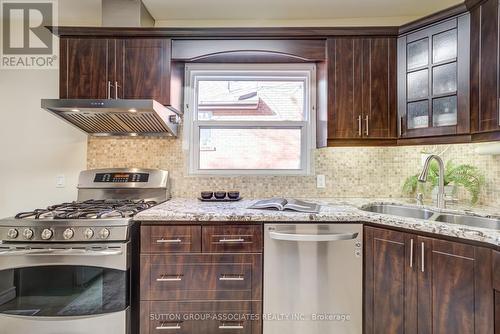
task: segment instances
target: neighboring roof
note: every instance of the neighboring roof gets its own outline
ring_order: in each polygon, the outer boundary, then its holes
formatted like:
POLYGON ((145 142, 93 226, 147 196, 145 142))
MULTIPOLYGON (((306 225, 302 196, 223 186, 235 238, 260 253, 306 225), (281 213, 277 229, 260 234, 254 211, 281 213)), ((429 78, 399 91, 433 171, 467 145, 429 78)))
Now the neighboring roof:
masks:
POLYGON ((218 103, 198 105, 198 111, 211 112, 213 116, 272 116, 276 114, 260 97, 256 103, 248 103, 244 104, 240 103, 231 103, 217 104, 218 103))

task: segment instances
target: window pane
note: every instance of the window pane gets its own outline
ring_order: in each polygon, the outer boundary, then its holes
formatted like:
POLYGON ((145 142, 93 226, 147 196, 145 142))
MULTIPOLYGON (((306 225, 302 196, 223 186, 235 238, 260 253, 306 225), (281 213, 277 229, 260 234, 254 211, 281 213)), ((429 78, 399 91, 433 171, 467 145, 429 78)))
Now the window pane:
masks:
POLYGON ((275 120, 302 121, 305 119, 304 104, 305 86, 303 81, 274 81, 245 80, 241 79, 236 81, 228 80, 202 80, 198 81, 198 99, 197 104, 198 116, 198 120, 275 120))
POLYGON ((452 126, 457 124, 457 96, 451 96, 449 97, 439 98, 433 100, 433 126, 452 126))
POLYGON ((437 95, 439 94, 452 93, 457 91, 457 63, 451 63, 444 65, 438 66, 433 68, 433 93, 437 95))
POLYGON ((429 53, 428 55, 429 42, 427 38, 425 39, 410 43, 407 46, 407 66, 408 70, 412 70, 412 69, 428 65, 429 53))
POLYGON ((280 169, 299 170, 301 166, 301 129, 283 129, 269 128, 265 129, 245 128, 241 129, 202 128, 200 131, 200 142, 199 167, 201 170, 220 169, 239 169, 243 170, 260 169, 280 169))
POLYGON ((455 29, 433 36, 433 62, 437 63, 438 62, 449 60, 453 59, 457 57, 457 30, 455 29))
POLYGON ((410 73, 407 75, 407 79, 408 99, 418 99, 427 97, 429 93, 428 82, 428 69, 410 73))
POLYGON ((425 128, 429 126, 429 118, 428 101, 426 100, 424 101, 414 102, 408 104, 408 128, 410 129, 425 128))

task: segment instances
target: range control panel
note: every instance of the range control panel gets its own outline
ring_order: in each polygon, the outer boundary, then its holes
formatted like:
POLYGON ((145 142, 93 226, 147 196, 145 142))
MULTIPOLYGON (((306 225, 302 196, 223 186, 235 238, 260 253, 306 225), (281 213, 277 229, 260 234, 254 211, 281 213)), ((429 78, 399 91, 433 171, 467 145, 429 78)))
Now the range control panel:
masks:
POLYGON ((148 182, 149 178, 149 173, 129 173, 121 172, 119 173, 98 173, 95 175, 94 182, 99 183, 110 183, 137 182, 144 183, 148 182))

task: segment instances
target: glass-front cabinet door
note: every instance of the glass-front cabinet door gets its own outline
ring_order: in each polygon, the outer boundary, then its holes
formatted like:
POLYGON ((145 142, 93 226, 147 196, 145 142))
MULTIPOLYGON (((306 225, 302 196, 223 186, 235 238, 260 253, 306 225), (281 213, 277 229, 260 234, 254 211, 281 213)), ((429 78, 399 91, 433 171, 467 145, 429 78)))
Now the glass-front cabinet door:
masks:
POLYGON ((399 133, 401 138, 409 138, 469 133, 469 32, 470 28, 469 15, 465 14, 408 34, 398 38, 398 99, 399 133))

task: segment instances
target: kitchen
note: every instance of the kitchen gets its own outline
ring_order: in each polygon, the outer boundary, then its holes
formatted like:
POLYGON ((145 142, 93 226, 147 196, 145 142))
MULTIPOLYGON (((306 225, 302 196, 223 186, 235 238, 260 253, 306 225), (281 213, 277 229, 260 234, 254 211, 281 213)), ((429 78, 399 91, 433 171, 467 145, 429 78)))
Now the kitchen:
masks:
POLYGON ((63 0, 32 8, 23 1, 2 1, 3 38, 0 74, 3 184, 0 201, 0 333, 265 333, 500 333, 500 219, 499 6, 496 0, 443 1, 383 0, 354 6, 348 1, 315 1, 316 7, 298 1, 246 4, 215 1, 211 6, 195 1, 63 0), (300 211, 249 208, 270 197, 275 207, 289 206, 300 211), (31 45, 34 35, 51 50, 43 54, 31 45), (37 69, 22 61, 43 56, 37 69), (42 14, 42 20, 26 21, 34 10, 42 14), (25 10, 24 22, 10 13, 25 10), (32 39, 16 39, 28 30, 32 39))

